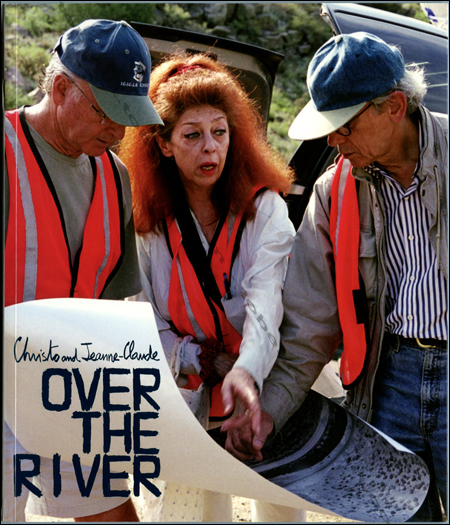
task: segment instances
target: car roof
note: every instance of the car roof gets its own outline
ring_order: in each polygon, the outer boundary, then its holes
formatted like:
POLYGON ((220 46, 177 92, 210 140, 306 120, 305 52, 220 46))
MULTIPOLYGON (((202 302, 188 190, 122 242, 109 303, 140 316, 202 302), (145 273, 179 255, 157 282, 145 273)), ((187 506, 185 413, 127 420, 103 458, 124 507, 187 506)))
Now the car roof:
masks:
POLYGON ((141 23, 131 22, 132 27, 138 31, 145 41, 150 51, 152 59, 152 68, 169 54, 179 51, 194 53, 205 52, 217 58, 237 74, 246 91, 255 102, 267 127, 273 87, 278 66, 284 57, 282 54, 260 47, 220 37, 184 30, 141 23))

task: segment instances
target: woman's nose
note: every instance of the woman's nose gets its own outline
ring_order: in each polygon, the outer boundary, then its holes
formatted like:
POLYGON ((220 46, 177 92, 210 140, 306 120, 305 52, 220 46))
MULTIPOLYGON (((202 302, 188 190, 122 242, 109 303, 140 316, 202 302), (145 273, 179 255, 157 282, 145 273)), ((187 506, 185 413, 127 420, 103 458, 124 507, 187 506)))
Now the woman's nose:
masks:
POLYGON ((215 142, 213 136, 209 133, 205 133, 204 138, 203 151, 208 152, 214 151, 215 149, 215 142))

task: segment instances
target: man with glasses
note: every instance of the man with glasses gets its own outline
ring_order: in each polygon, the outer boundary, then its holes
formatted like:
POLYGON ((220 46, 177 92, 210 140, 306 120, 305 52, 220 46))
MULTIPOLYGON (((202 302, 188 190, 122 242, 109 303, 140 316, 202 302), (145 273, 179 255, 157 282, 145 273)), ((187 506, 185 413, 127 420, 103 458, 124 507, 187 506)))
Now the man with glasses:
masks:
MULTIPOLYGON (((5 179, 5 306, 32 300, 67 297, 121 299, 134 295, 141 290, 132 215, 130 182, 126 168, 109 149, 124 136, 125 127, 162 123, 148 96, 151 60, 147 46, 139 34, 126 23, 106 20, 88 20, 62 35, 53 51, 51 60, 39 85, 45 96, 38 104, 6 112, 5 125, 5 144, 7 175, 5 179)), ((6 522, 25 521, 25 505, 29 513, 84 521, 140 521, 129 497, 103 497, 102 472, 97 472, 89 498, 81 497, 71 465, 61 462, 61 495, 53 496, 52 460, 41 458, 40 475, 31 481, 43 494, 38 497, 24 486, 20 496, 14 496, 13 456, 25 450, 4 422, 4 473, 2 517, 6 522)), ((115 480, 115 490, 128 490, 126 479, 115 480)), ((83 466, 83 479, 88 481, 91 470, 83 466)))
POLYGON ((447 344, 448 337, 447 296, 448 275, 447 214, 447 116, 430 114, 421 102, 427 90, 423 73, 417 66, 406 70, 401 51, 367 32, 334 36, 318 50, 309 67, 307 79, 311 100, 295 119, 290 130, 291 139, 309 140, 327 136, 329 145, 338 149, 337 161, 318 180, 293 246, 283 296, 285 311, 281 332, 281 346, 278 359, 263 387, 261 398, 263 413, 260 435, 252 435, 246 417, 223 424, 228 430, 227 449, 240 459, 261 458, 261 448, 268 435, 279 430, 302 403, 324 365, 330 361, 338 345, 342 342, 341 379, 347 391, 345 406, 383 432, 424 458, 429 468, 432 482, 427 498, 413 521, 442 521, 441 504, 447 509, 447 344))

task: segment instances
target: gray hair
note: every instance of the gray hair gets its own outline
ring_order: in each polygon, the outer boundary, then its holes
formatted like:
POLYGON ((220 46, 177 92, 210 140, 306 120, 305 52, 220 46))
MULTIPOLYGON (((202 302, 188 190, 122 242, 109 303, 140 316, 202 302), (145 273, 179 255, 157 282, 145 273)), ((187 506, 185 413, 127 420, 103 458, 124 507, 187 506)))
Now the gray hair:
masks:
MULTIPOLYGON (((57 75, 64 75, 68 77, 72 80, 75 80, 81 83, 85 82, 72 73, 61 61, 57 54, 54 52, 47 67, 43 69, 41 76, 39 79, 38 86, 41 91, 46 95, 50 95, 52 90, 54 80, 57 75)), ((80 93, 80 97, 82 96, 80 93)))
POLYGON ((405 74, 399 82, 395 84, 391 90, 385 94, 372 100, 374 106, 378 111, 382 111, 382 105, 388 100, 391 93, 398 91, 404 93, 407 99, 407 115, 412 115, 418 108, 427 92, 427 82, 426 84, 424 69, 420 68, 416 65, 413 65, 405 70, 405 74))

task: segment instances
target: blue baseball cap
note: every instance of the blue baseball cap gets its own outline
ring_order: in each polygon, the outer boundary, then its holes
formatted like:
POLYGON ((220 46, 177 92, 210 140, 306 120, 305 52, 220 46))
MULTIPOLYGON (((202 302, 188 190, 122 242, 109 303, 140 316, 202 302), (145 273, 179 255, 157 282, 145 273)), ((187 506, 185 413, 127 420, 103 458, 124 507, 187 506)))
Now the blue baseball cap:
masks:
POLYGON ((64 66, 80 78, 88 82, 96 100, 106 115, 116 123, 127 126, 137 126, 163 123, 152 103, 148 95, 151 67, 151 58, 147 46, 141 36, 125 21, 100 20, 87 20, 65 32, 60 38, 54 49, 64 66))
POLYGON ((395 47, 388 44, 376 36, 362 31, 350 34, 338 35, 328 40, 316 53, 309 65, 307 75, 307 85, 311 99, 295 119, 289 130, 289 137, 298 140, 309 140, 326 136, 338 129, 352 118, 371 100, 388 92, 405 74, 405 65, 401 52, 395 47))

